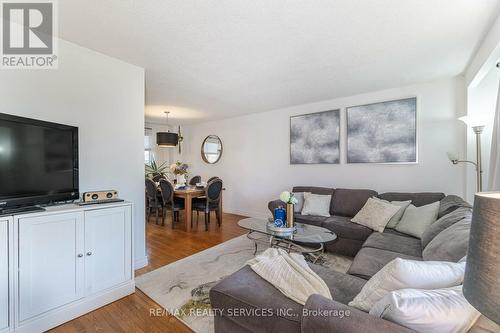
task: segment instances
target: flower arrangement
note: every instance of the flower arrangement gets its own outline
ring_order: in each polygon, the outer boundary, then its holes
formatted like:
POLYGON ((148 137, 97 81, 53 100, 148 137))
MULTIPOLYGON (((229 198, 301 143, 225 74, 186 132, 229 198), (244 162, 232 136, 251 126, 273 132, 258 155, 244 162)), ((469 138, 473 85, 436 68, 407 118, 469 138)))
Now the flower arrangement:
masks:
POLYGON ((187 174, 188 165, 185 163, 178 161, 177 162, 173 164, 170 166, 170 170, 173 174, 178 175, 183 175, 187 174))
POLYGON ((293 193, 287 191, 283 191, 280 195, 280 200, 287 204, 297 204, 298 202, 297 198, 295 198, 293 193))

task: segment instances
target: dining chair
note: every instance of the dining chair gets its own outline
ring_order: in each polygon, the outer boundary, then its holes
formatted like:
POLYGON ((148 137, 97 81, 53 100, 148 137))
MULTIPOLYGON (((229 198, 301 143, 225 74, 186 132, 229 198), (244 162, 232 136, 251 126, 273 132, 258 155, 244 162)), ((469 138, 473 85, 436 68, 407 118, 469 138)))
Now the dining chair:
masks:
POLYGON ((160 174, 157 174, 153 176, 152 180, 156 183, 157 183, 161 180, 159 179, 166 179, 166 177, 165 176, 160 174))
POLYGON ((211 181, 215 180, 216 179, 221 179, 219 177, 215 176, 210 178, 207 180, 207 184, 208 183, 211 181))
POLYGON ((156 224, 158 224, 159 210, 162 209, 162 203, 158 199, 158 194, 157 187, 154 181, 146 177, 145 181, 146 203, 146 216, 148 223, 149 221, 153 210, 155 211, 156 219, 156 224))
POLYGON ((191 178, 189 182, 189 185, 193 185, 192 186, 196 185, 196 184, 201 182, 201 176, 195 176, 191 178))
MULTIPOLYGON (((202 199, 194 199, 192 206, 193 211, 201 212, 205 212, 205 231, 208 231, 208 225, 210 222, 210 212, 215 210, 218 225, 220 226, 221 218, 220 204, 222 189, 223 191, 223 183, 221 179, 217 178, 208 182, 205 191, 205 197, 202 199)), ((198 217, 197 220, 198 223, 198 217)))
POLYGON ((160 179, 159 184, 160 189, 163 202, 163 206, 165 210, 162 215, 162 226, 164 224, 168 209, 172 210, 172 228, 174 227, 174 223, 179 221, 179 212, 184 209, 184 200, 174 197, 174 187, 171 182, 165 179, 160 179))

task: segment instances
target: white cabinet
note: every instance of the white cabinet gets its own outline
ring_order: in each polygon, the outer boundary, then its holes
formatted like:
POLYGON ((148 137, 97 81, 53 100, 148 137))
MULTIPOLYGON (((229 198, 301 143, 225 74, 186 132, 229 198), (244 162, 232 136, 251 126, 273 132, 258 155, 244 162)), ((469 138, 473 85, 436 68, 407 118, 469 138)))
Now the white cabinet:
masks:
POLYGON ((87 294, 92 294, 109 288, 125 281, 131 279, 132 269, 130 264, 131 260, 131 226, 130 209, 127 207, 118 207, 110 209, 89 211, 85 212, 85 285, 87 294))
POLYGON ((44 216, 19 218, 18 244, 19 252, 18 272, 19 294, 19 321, 23 321, 37 315, 77 300, 83 296, 84 252, 83 226, 84 228, 83 212, 76 212, 44 216))
MULTIPOLYGON (((132 244, 132 205, 128 203, 118 203, 83 207, 71 205, 48 208, 46 212, 15 216, 11 223, 14 230, 11 234, 13 253, 4 256, 3 237, 9 231, 0 223, 0 305, 0 310, 4 309, 4 257, 13 263, 13 302, 7 305, 14 323, 14 332, 42 332, 134 292, 132 244)), ((0 333, 5 320, 2 312, 0 316, 0 333)))
POLYGON ((9 230, 11 229, 11 220, 9 219, 0 217, 0 332, 8 331, 10 324, 10 317, 11 313, 10 306, 10 302, 11 298, 10 293, 10 284, 12 281, 9 256, 11 242, 9 230))

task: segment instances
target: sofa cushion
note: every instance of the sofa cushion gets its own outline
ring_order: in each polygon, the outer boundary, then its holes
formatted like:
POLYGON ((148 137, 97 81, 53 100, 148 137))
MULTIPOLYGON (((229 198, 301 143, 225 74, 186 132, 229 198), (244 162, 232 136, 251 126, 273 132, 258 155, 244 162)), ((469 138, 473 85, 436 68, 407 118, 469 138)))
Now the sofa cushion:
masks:
POLYGON ((353 222, 370 228, 375 231, 379 232, 383 232, 386 226, 393 216, 394 216, 400 211, 401 207, 397 205, 391 203, 377 198, 369 198, 366 203, 362 208, 351 220, 353 222))
POLYGON ((447 228, 459 221, 466 218, 470 219, 472 215, 472 209, 465 207, 461 207, 447 214, 438 219, 438 220, 429 226, 424 232, 421 238, 422 248, 425 248, 434 237, 447 228))
POLYGON ((352 300, 361 290, 363 286, 366 282, 366 280, 355 276, 335 271, 329 268, 314 264, 309 264, 312 270, 316 272, 325 282, 329 288, 333 299, 344 304, 346 304, 352 300))
POLYGON ((413 205, 418 207, 442 200, 446 196, 442 193, 438 192, 419 192, 415 193, 395 192, 386 192, 388 193, 383 193, 377 196, 381 199, 389 201, 404 201, 411 200, 413 205))
POLYGON ((471 220, 467 218, 459 221, 449 227, 437 235, 424 249, 422 255, 424 260, 445 261, 457 262, 462 258, 467 255, 468 244, 469 240, 471 220))
POLYGON ((356 215, 361 209, 365 204, 369 198, 377 195, 376 191, 365 189, 336 189, 333 196, 332 201, 333 214, 331 215, 336 215, 352 217, 356 215))
POLYGON ((461 207, 466 208, 472 208, 472 206, 461 198, 455 195, 449 195, 445 197, 440 201, 440 206, 439 210, 438 217, 439 218, 454 211, 455 210, 461 207))
POLYGON ((422 257, 422 251, 421 242, 419 239, 412 237, 399 235, 392 233, 372 233, 368 238, 363 245, 363 247, 368 247, 400 253, 407 255, 418 257, 422 257))
POLYGON ((306 215, 298 214, 294 214, 294 218, 295 222, 296 222, 313 225, 318 226, 322 226, 322 223, 329 218, 322 216, 306 215))
POLYGON ((354 259, 352 264, 348 271, 348 273, 365 279, 369 279, 376 273, 384 267, 389 262, 396 258, 418 260, 422 261, 422 257, 413 256, 386 250, 379 249, 368 247, 363 247, 357 254, 354 259))
POLYGON ((374 231, 367 227, 351 222, 349 217, 339 216, 332 216, 327 218, 322 222, 321 226, 327 229, 336 233, 337 237, 343 238, 352 239, 363 241, 367 239, 369 235, 374 231))

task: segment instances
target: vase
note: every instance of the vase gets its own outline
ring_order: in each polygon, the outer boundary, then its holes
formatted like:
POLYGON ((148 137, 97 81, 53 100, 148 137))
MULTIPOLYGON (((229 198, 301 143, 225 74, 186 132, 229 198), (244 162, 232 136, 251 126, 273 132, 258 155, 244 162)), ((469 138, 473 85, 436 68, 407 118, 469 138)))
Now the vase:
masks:
POLYGON ((185 175, 183 174, 178 174, 176 177, 177 184, 183 186, 185 185, 186 181, 185 175))
POLYGON ((287 222, 286 223, 287 228, 291 228, 294 227, 294 205, 289 203, 287 203, 286 208, 286 213, 287 219, 286 217, 287 222))

